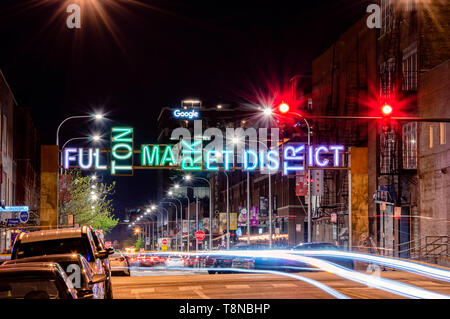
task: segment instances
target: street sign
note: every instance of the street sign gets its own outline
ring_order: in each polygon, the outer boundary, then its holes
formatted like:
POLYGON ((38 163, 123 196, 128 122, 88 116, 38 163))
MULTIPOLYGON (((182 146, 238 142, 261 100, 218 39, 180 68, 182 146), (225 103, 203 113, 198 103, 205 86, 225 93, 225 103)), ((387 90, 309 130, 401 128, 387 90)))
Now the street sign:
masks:
POLYGON ((105 247, 108 248, 112 247, 111 246, 111 242, 110 241, 106 241, 105 243, 105 247))
POLYGON ((28 212, 29 210, 29 206, 5 206, 5 208, 0 207, 0 212, 28 212))
POLYGON ((167 239, 165 238, 162 239, 162 244, 165 245, 167 245, 167 239))
POLYGON ((195 233, 195 237, 198 241, 202 241, 205 237, 205 233, 202 231, 198 231, 195 233))
POLYGON ((26 223, 29 219, 29 215, 28 211, 21 211, 19 215, 19 219, 21 223, 26 223))
POLYGON ((12 218, 14 219, 9 219, 7 220, 7 224, 10 226, 18 225, 20 222, 20 220, 16 218, 12 218))
POLYGON ((336 213, 332 213, 330 217, 330 221, 334 223, 338 222, 337 221, 337 215, 336 213))

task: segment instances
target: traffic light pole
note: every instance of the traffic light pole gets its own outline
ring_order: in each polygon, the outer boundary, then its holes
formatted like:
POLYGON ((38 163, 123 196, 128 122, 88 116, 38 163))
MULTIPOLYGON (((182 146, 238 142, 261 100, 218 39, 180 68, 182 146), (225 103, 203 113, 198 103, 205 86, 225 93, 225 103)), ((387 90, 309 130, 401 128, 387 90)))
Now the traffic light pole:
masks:
MULTIPOLYGON (((307 182, 308 188, 308 206, 307 204, 308 209, 307 213, 308 227, 308 242, 312 242, 312 209, 311 205, 312 205, 311 183, 311 172, 310 168, 306 164, 308 173, 307 174, 308 184, 307 182)), ((298 113, 293 112, 291 113, 302 119, 305 123, 307 127, 308 143, 308 150, 311 146, 311 129, 309 123, 305 117, 298 113)))

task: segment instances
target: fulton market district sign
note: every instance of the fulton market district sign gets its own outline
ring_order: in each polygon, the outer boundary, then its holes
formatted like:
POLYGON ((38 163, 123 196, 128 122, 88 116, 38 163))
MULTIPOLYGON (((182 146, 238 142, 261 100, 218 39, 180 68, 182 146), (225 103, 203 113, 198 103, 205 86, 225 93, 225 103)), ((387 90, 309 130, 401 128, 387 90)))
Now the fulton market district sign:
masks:
POLYGON ((132 175, 135 169, 177 169, 187 171, 215 171, 222 170, 227 171, 240 169, 246 171, 259 171, 265 174, 274 173, 280 170, 286 175, 308 169, 336 169, 345 168, 346 154, 342 145, 308 145, 300 143, 292 143, 282 144, 278 142, 278 129, 272 129, 270 142, 272 145, 268 147, 267 134, 261 131, 266 129, 259 129, 259 139, 254 128, 244 130, 240 128, 226 132, 226 137, 217 129, 205 139, 205 134, 197 135, 192 140, 189 130, 177 128, 171 138, 177 136, 178 144, 144 144, 136 151, 134 147, 134 130, 130 127, 113 127, 111 131, 111 149, 91 148, 76 148, 68 147, 63 150, 63 168, 68 169, 94 170, 101 171, 110 170, 112 175, 132 175), (247 146, 237 141, 248 141, 247 146))

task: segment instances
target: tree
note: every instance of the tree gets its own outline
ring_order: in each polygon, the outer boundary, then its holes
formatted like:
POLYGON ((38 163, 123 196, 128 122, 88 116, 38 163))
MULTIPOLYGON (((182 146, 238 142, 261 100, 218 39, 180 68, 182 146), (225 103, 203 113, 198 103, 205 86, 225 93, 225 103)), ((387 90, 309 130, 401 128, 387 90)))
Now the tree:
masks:
POLYGON ((110 232, 118 223, 118 219, 114 219, 113 212, 112 200, 108 197, 113 194, 115 183, 109 184, 96 182, 89 176, 83 176, 79 171, 72 171, 70 174, 70 183, 68 193, 60 205, 60 216, 62 223, 67 223, 67 217, 72 214, 74 218, 74 224, 85 225, 89 225, 96 229, 101 229, 106 233, 110 232))
POLYGON ((144 247, 144 243, 142 237, 139 237, 136 242, 135 245, 136 250, 139 251, 141 247, 142 248, 144 247))

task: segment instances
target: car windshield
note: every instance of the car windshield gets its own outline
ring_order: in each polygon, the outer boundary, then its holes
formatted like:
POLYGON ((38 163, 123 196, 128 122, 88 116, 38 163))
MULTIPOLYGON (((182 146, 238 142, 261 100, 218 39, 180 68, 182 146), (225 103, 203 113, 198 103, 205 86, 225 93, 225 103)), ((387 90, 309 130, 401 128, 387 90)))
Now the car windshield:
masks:
POLYGON ((12 277, 0 277, 0 299, 59 299, 59 294, 57 286, 54 279, 50 278, 30 276, 14 276, 12 277))
POLYGON ((94 260, 92 253, 87 244, 86 241, 79 238, 66 238, 68 239, 63 239, 43 241, 37 242, 23 243, 18 246, 12 259, 19 259, 29 257, 48 255, 60 254, 73 253, 78 253, 82 255, 89 261, 94 260))

